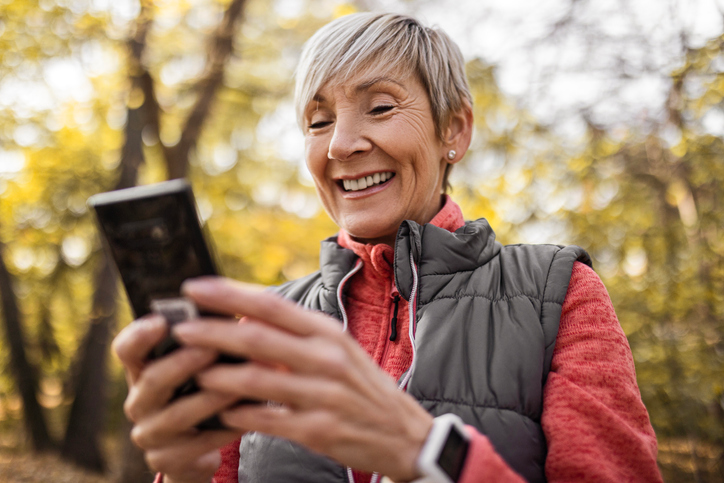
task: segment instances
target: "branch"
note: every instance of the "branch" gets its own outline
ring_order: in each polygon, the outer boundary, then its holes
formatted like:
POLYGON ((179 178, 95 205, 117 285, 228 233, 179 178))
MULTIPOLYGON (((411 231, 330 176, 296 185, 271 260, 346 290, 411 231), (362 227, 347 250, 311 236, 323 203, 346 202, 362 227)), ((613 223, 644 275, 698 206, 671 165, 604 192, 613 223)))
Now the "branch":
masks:
POLYGON ((211 38, 205 74, 198 80, 194 88, 197 92, 197 99, 184 125, 178 144, 165 150, 169 179, 187 176, 189 163, 189 153, 196 147, 201 131, 210 111, 213 100, 219 88, 223 84, 224 69, 233 51, 233 42, 236 26, 242 15, 246 0, 233 0, 227 9, 221 22, 217 27, 211 38))
POLYGON ((159 106, 155 95, 154 82, 142 60, 147 44, 147 36, 153 22, 152 4, 145 0, 141 4, 141 11, 136 20, 135 34, 128 41, 129 60, 128 60, 131 83, 131 97, 139 91, 142 93, 143 99, 139 106, 128 107, 125 131, 125 141, 122 149, 120 166, 121 175, 114 189, 128 188, 136 185, 138 168, 144 161, 142 134, 144 127, 149 126, 157 137, 159 132, 159 106))

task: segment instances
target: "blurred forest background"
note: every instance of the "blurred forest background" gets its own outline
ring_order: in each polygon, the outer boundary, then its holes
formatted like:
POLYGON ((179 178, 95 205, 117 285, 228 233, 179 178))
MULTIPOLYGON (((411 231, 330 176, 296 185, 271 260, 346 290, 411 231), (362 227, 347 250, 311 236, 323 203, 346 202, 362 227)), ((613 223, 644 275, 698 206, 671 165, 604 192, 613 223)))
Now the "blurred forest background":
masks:
POLYGON ((724 481, 724 3, 713 0, 564 0, 500 2, 487 1, 197 0, 0 0, 0 323, 0 481, 148 481, 142 460, 129 443, 121 407, 126 391, 122 370, 109 351, 110 340, 131 318, 126 300, 104 255, 86 200, 93 193, 184 176, 191 180, 226 276, 262 284, 275 284, 316 270, 319 241, 336 231, 320 207, 303 163, 303 139, 295 123, 290 94, 294 69, 304 40, 330 19, 352 12, 385 8, 415 14, 446 29, 463 47, 475 103, 476 129, 472 149, 452 173, 453 194, 468 218, 487 217, 502 242, 576 243, 588 250, 610 293, 633 350, 641 391, 660 441, 659 463, 667 481, 724 481))

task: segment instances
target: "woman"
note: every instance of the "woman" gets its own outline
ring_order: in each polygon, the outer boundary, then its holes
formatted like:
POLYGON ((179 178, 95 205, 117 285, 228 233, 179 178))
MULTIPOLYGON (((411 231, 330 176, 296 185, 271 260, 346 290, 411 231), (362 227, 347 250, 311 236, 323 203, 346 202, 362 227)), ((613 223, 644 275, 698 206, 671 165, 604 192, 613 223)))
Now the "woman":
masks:
POLYGON ((127 370, 130 389, 124 410, 135 424, 132 435, 164 482, 228 481, 277 482, 377 481, 381 474, 395 481, 516 481, 531 480, 659 481, 655 437, 639 394, 630 350, 605 290, 581 248, 549 246, 500 246, 484 219, 465 224, 459 208, 445 192, 449 170, 469 148, 473 122, 471 104, 460 50, 443 32, 426 28, 410 17, 387 14, 358 14, 340 18, 321 29, 306 45, 298 71, 296 94, 297 111, 306 139, 306 159, 321 202, 340 229, 339 235, 322 243, 319 272, 263 294, 226 279, 198 279, 185 283, 186 296, 216 313, 246 316, 238 325, 222 319, 186 322, 171 330, 184 347, 159 361, 144 363, 147 352, 167 333, 163 319, 151 318, 122 330, 113 345, 127 370), (202 391, 169 404, 173 389, 194 375, 202 391), (194 425, 218 412, 228 431, 197 431, 194 425), (234 365, 213 364, 219 352, 243 356, 253 362, 234 365), (238 399, 254 399, 276 403, 235 406, 238 399))

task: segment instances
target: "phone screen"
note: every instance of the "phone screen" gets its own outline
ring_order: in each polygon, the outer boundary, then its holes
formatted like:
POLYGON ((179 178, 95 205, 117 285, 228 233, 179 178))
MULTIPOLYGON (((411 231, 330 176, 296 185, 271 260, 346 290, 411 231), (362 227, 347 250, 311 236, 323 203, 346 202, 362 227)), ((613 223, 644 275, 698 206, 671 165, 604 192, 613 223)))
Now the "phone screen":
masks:
POLYGON ((183 180, 174 181, 95 195, 89 202, 94 208, 125 287, 136 318, 151 312, 151 300, 178 297, 182 282, 189 278, 207 275, 218 275, 203 236, 190 186, 183 180))

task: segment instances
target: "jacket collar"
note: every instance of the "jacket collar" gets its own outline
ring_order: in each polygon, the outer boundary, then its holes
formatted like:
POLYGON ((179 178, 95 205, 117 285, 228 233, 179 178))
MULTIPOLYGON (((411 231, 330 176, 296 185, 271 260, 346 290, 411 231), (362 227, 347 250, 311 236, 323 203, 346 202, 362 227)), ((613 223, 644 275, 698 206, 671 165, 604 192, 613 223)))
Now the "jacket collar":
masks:
MULTIPOLYGON (((435 274, 443 275, 473 270, 483 265, 499 253, 501 245, 495 241, 495 235, 485 218, 464 224, 461 209, 450 197, 446 196, 446 200, 440 212, 428 224, 422 225, 410 220, 404 221, 398 230, 394 250, 393 267, 395 275, 395 284, 402 297, 409 301, 413 283, 410 255, 418 268, 419 277, 435 274)), ((364 258, 367 247, 363 244, 355 242, 345 232, 321 242, 320 265, 322 273, 322 282, 326 288, 336 288, 342 279, 354 266, 357 256, 354 252, 360 252, 364 258)))

